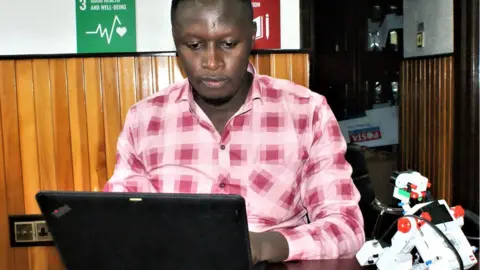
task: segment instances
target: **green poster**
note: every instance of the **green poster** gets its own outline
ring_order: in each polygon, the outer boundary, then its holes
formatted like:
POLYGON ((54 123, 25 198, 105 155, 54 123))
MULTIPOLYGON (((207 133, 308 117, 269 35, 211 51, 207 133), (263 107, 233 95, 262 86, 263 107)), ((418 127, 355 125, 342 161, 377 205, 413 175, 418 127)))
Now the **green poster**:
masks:
POLYGON ((136 19, 135 0, 76 0, 76 18, 77 40, 77 53, 98 53, 121 52, 136 52, 136 19))

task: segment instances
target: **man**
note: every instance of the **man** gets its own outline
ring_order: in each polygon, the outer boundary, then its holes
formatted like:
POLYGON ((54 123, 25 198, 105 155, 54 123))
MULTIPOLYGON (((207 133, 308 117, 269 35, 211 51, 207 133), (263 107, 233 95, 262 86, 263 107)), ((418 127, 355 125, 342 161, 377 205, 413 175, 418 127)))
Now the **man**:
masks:
POLYGON ((364 242, 363 219, 358 206, 360 196, 351 179, 351 168, 344 158, 346 145, 333 114, 323 97, 293 83, 257 74, 249 61, 256 31, 250 0, 174 0, 172 4, 172 30, 177 52, 188 79, 172 85, 132 106, 126 118, 125 125, 118 141, 117 163, 114 174, 105 187, 105 191, 122 192, 166 192, 238 194, 246 199, 253 263, 260 261, 278 262, 282 261, 352 257, 364 242))

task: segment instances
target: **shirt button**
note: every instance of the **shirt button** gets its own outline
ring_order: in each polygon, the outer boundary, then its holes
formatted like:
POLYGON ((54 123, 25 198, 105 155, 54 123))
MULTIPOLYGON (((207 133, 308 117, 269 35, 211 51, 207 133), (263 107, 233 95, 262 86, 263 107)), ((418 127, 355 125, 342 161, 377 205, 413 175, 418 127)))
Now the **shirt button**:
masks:
POLYGON ((221 150, 225 150, 225 145, 221 145, 220 148, 221 150))
POLYGON ((221 183, 219 186, 221 186, 219 187, 223 189, 225 187, 225 183, 221 183))

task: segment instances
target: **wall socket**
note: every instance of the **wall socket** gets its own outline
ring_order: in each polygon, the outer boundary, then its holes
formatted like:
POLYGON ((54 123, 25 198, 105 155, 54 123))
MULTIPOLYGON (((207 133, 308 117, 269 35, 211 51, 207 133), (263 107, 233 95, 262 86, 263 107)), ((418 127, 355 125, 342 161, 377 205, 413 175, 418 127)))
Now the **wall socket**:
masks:
POLYGON ((18 247, 41 246, 50 246, 54 245, 53 241, 52 236, 42 215, 17 215, 9 217, 10 231, 10 237, 11 247, 18 247))

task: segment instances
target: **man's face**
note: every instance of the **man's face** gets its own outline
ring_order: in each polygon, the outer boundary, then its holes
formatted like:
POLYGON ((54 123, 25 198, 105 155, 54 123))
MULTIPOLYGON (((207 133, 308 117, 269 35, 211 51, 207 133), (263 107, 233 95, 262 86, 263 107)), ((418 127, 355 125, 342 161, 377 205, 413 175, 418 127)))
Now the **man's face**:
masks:
POLYGON ((203 99, 214 101, 227 100, 236 94, 241 85, 247 69, 249 56, 252 48, 255 30, 254 24, 245 14, 244 9, 239 1, 219 1, 215 4, 207 5, 198 4, 198 1, 184 1, 178 7, 173 28, 173 35, 180 60, 192 86, 203 99))

